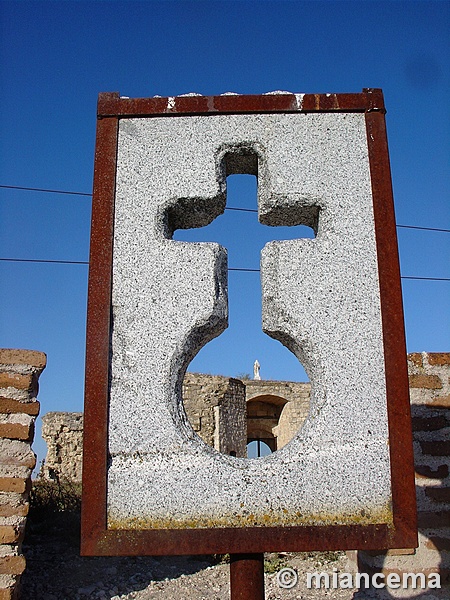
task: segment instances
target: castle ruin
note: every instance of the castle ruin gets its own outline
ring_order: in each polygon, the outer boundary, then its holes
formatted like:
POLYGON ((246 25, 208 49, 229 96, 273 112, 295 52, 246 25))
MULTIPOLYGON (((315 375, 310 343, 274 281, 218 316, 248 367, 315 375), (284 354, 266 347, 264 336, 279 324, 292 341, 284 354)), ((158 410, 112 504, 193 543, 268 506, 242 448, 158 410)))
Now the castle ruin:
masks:
MULTIPOLYGON (((266 444, 272 452, 278 450, 287 444, 305 420, 309 411, 310 383, 294 382, 238 379, 215 375, 186 373, 183 385, 183 401, 186 413, 192 428, 201 439, 219 452, 233 456, 247 457, 247 445, 253 441, 266 444)), ((57 474, 81 482, 82 469, 83 413, 51 412, 43 416, 42 435, 47 444, 48 451, 43 470, 45 477, 52 478, 57 474)))

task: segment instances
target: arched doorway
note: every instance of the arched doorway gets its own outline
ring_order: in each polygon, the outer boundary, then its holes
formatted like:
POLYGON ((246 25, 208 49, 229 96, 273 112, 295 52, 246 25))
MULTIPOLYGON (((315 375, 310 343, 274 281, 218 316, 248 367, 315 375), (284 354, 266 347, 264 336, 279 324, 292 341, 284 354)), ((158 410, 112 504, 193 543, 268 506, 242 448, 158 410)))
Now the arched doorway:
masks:
MULTIPOLYGON (((266 445, 272 453, 278 449, 277 439, 279 419, 284 406, 287 402, 287 400, 278 396, 266 394, 254 397, 247 402, 247 440, 248 456, 250 456, 250 444, 256 445, 256 457, 264 456, 268 452, 264 452, 266 445)), ((255 449, 251 448, 252 458, 255 453, 255 449)))

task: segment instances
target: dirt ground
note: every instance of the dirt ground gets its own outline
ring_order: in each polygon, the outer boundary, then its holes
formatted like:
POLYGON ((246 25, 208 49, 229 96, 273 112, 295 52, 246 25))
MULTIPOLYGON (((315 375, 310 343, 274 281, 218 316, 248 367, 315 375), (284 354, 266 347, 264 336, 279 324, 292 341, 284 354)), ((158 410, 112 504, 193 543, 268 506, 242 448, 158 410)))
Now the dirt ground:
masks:
MULTIPOLYGON (((112 600, 226 600, 230 599, 229 578, 229 565, 224 557, 203 556, 175 557, 114 557, 88 558, 79 556, 79 514, 58 515, 36 522, 30 517, 23 546, 27 567, 22 579, 21 600, 82 600, 89 599, 112 600)), ((383 595, 380 590, 359 592, 348 589, 306 588, 307 573, 326 572, 331 578, 334 573, 352 572, 345 553, 331 553, 273 554, 265 556, 265 588, 266 600, 285 600, 322 599, 339 600, 383 598, 393 598, 392 594, 383 595), (285 568, 293 569, 298 580, 295 586, 289 589, 280 586, 278 573, 285 568)), ((394 597, 438 599, 450 598, 441 592, 438 596, 429 592, 417 595, 409 593, 394 597)), ((290 571, 285 573, 287 584, 292 575, 290 571)))
MULTIPOLYGON (((22 579, 21 600, 83 600, 87 599, 126 600, 226 600, 230 597, 228 557, 207 556, 151 557, 79 557, 79 513, 61 514, 40 519, 29 517, 23 549, 28 564, 22 579)), ((265 587, 267 600, 310 598, 332 598, 338 600, 348 600, 354 596, 347 590, 306 590, 306 571, 326 570, 332 575, 334 569, 346 570, 346 556, 342 552, 306 555, 280 554, 265 555, 265 587), (294 568, 298 578, 298 584, 289 590, 278 585, 277 573, 285 567, 294 568)))

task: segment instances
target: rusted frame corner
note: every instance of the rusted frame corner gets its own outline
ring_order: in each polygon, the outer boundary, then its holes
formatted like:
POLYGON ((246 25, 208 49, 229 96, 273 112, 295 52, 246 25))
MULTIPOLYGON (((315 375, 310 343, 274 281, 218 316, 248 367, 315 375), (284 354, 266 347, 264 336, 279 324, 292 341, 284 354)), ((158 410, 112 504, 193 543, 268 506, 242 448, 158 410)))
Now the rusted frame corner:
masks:
POLYGON ((94 181, 88 309, 84 435, 82 530, 81 551, 83 555, 153 555, 231 553, 257 553, 271 551, 345 550, 356 549, 374 550, 417 546, 417 532, 411 425, 401 289, 391 180, 384 114, 383 93, 378 89, 364 89, 361 94, 305 94, 300 107, 298 96, 291 94, 253 96, 179 97, 175 98, 125 99, 116 93, 99 95, 94 181), (394 524, 316 526, 232 528, 177 530, 114 531, 107 529, 107 468, 109 369, 114 206, 119 118, 197 114, 253 113, 251 112, 361 112, 365 114, 373 197, 379 273, 387 390, 394 524))

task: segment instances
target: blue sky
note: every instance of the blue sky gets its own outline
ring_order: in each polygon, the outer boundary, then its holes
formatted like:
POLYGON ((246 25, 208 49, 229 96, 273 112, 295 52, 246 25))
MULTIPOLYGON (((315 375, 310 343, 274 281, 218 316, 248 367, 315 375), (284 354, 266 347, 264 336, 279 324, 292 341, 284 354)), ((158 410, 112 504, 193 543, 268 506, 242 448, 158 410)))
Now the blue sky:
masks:
MULTIPOLYGON (((384 90, 397 222, 417 227, 450 228, 449 196, 449 44, 450 6, 449 2, 238 1, 88 2, 0 2, 1 133, 0 184, 91 193, 92 183, 97 93, 113 90, 130 97, 169 96, 192 92, 210 95, 231 91, 253 95, 278 89, 296 92, 360 92, 363 87, 380 87, 384 90)), ((48 354, 48 366, 41 379, 41 412, 83 409, 87 266, 0 261, 0 346, 41 350, 48 354)), ((0 188, 0 258, 88 261, 91 197, 24 191, 0 188)), ((190 370, 232 375, 251 371, 254 359, 260 360, 262 378, 302 380, 305 376, 294 355, 261 332, 259 274, 231 272, 229 276, 230 298, 230 328, 200 352, 190 370)), ((449 351, 450 282, 403 280, 403 287, 408 351, 449 351)), ((259 225, 254 214, 228 211, 208 228, 182 233, 183 239, 219 241, 228 248, 230 267, 257 268, 261 246, 275 236, 275 229, 259 225)), ((449 233, 398 229, 402 276, 449 277, 449 233)), ((250 176, 234 176, 228 180, 228 206, 256 208, 256 181, 250 176)), ((295 228, 276 232, 277 238, 296 237, 295 228)), ((43 442, 35 442, 41 459, 45 452, 43 442)))

